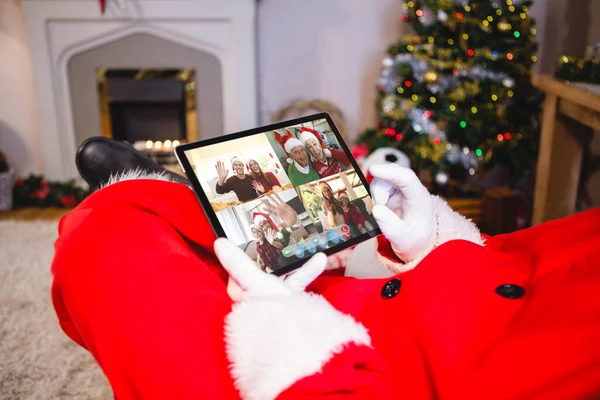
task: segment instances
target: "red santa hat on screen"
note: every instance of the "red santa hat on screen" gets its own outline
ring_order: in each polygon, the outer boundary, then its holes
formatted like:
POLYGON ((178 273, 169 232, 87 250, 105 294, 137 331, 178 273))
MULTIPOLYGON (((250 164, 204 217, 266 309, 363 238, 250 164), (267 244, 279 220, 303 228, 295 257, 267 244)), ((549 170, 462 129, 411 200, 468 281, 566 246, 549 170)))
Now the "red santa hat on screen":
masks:
POLYGON ((259 229, 261 230, 260 225, 263 221, 267 221, 274 231, 277 232, 277 237, 282 239, 283 235, 278 227, 270 217, 268 214, 261 212, 255 212, 252 214, 252 218, 254 223, 251 227, 251 228, 255 226, 259 229))
POLYGON ((300 129, 300 139, 305 146, 307 141, 307 140, 314 139, 318 141, 320 145, 323 150, 325 157, 330 158, 332 155, 331 150, 327 149, 318 131, 317 130, 302 126, 300 129))
POLYGON ((298 146, 304 146, 303 142, 298 139, 286 128, 286 135, 281 135, 278 131, 274 131, 274 137, 280 144, 286 153, 288 163, 292 164, 293 160, 289 155, 292 149, 298 146))
POLYGON ((349 200, 350 200, 349 196, 345 190, 342 190, 338 191, 338 197, 340 198, 344 197, 348 199, 349 200))

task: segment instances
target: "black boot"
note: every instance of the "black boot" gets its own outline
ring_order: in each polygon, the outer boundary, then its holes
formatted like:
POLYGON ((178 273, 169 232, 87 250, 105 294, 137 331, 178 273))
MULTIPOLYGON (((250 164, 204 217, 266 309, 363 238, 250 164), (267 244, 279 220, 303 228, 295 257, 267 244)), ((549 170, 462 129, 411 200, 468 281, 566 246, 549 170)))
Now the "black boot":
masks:
POLYGON ((76 164, 79 172, 82 177, 94 190, 98 189, 109 181, 110 177, 128 171, 139 170, 150 173, 160 173, 168 177, 172 180, 189 186, 190 182, 185 177, 167 170, 156 163, 150 158, 130 145, 123 142, 103 137, 92 137, 84 141, 78 150, 76 157, 76 164))

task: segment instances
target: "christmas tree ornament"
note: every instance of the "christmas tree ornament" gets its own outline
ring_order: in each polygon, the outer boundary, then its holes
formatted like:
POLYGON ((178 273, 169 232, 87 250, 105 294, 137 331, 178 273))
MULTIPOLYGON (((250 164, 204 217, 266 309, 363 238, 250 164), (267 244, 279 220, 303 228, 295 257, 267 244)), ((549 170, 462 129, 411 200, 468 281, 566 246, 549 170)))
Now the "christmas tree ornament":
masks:
POLYGON ((432 70, 430 70, 424 74, 425 82, 432 84, 437 82, 439 78, 439 74, 436 72, 432 70))
POLYGON ((418 14, 420 22, 425 25, 429 25, 433 23, 436 19, 433 12, 427 7, 422 7, 419 11, 421 12, 418 14))
POLYGON ((511 26, 505 19, 502 19, 497 25, 498 29, 503 32, 510 30, 511 26))
POLYGON ((436 182, 441 185, 446 185, 448 182, 449 178, 447 173, 445 172, 438 172, 440 173, 436 174, 435 179, 436 182))
POLYGON ((437 18, 442 22, 446 22, 448 19, 448 15, 445 11, 441 10, 438 10, 437 13, 437 18))
POLYGON ((507 88, 511 88, 513 87, 515 83, 513 79, 511 78, 506 78, 502 80, 503 85, 507 88))

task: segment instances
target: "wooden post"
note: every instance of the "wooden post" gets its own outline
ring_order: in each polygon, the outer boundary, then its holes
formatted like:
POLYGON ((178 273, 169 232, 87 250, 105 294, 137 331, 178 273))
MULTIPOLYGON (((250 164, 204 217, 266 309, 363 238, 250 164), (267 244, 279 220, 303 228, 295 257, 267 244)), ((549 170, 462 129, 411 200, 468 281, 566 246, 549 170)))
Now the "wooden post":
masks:
POLYGON ((577 128, 576 122, 557 114, 559 99, 553 95, 548 95, 545 101, 537 169, 536 174, 536 182, 534 203, 533 226, 547 220, 562 218, 570 215, 575 211, 582 156, 582 149, 576 138, 577 128))

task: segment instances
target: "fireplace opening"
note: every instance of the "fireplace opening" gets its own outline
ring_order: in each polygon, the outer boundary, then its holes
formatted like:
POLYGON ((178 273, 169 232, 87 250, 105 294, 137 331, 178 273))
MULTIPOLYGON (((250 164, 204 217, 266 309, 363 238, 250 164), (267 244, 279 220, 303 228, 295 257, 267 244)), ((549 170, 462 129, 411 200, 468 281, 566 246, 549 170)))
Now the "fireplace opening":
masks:
POLYGON ((198 136, 197 117, 195 99, 195 72, 192 68, 170 69, 108 69, 98 68, 97 73, 97 84, 103 136, 127 142, 150 156, 161 165, 174 167, 179 171, 173 149, 178 144, 197 140, 198 136))

